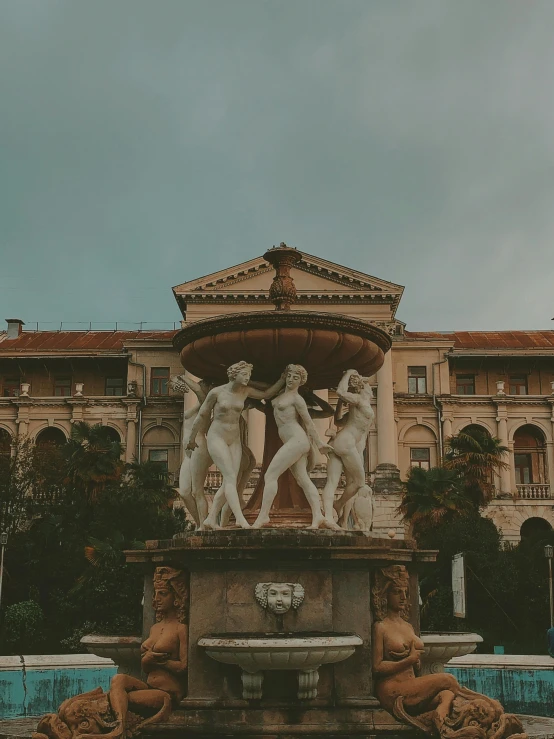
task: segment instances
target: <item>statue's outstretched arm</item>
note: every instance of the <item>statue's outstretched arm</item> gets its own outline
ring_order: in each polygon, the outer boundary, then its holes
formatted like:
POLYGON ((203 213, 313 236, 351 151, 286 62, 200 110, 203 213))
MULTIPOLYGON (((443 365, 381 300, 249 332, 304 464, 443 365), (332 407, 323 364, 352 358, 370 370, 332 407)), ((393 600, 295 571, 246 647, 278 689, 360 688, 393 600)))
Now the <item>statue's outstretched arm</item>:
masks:
POLYGON ((357 405, 360 399, 359 394, 355 393, 349 392, 348 388, 351 375, 358 374, 356 370, 347 370, 343 375, 337 387, 336 392, 340 399, 352 405, 357 405))
POLYGON ((249 384, 247 389, 248 391, 248 397, 260 400, 264 400, 272 398, 281 390, 285 383, 285 372, 284 374, 272 385, 264 390, 259 389, 249 384))
POLYGON ((304 399, 314 405, 308 406, 308 411, 311 417, 314 418, 323 419, 332 417, 334 413, 333 407, 326 401, 321 398, 315 393, 311 391, 304 391, 304 399))

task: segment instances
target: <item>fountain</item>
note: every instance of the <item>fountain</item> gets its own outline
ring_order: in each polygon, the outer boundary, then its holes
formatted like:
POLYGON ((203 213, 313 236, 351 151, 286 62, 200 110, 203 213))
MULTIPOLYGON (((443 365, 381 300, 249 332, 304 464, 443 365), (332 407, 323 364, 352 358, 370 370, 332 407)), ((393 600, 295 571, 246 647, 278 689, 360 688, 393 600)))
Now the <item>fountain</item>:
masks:
MULTIPOLYGON (((480 739, 500 739, 520 733, 521 725, 483 696, 473 697, 448 674, 427 675, 422 699, 428 713, 413 710, 414 670, 425 647, 419 638, 418 598, 407 599, 408 590, 416 594, 419 564, 435 560, 435 552, 418 550, 411 540, 372 538, 367 524, 364 531, 345 531, 308 504, 307 495, 316 488, 305 477, 309 437, 328 453, 310 422, 306 401, 315 390, 348 385, 349 370, 360 385, 380 368, 391 345, 390 336, 371 324, 341 315, 293 309, 296 290, 289 271, 302 254, 282 244, 263 256, 277 271, 269 293, 277 310, 228 315, 197 322, 181 330, 173 339, 184 366, 192 374, 221 386, 209 392, 191 429, 187 448, 192 452, 199 429, 205 422, 208 453, 217 452, 223 466, 224 494, 231 504, 239 476, 238 462, 229 468, 224 449, 240 453, 238 417, 247 398, 273 398, 286 381, 286 390, 266 407, 265 447, 261 478, 244 512, 235 506, 235 518, 242 528, 211 526, 171 541, 148 541, 146 549, 127 552, 127 561, 143 568, 145 577, 143 666, 148 684, 118 674, 109 694, 77 697, 74 710, 67 706, 41 722, 37 739, 103 734, 116 724, 111 736, 140 730, 144 736, 183 737, 239 736, 398 737, 417 731, 444 738, 468 725, 471 731, 455 734, 462 739, 473 737, 471 721, 478 720, 484 727, 480 739), (293 462, 281 470, 269 521, 259 517, 271 464, 285 444, 277 433, 306 443, 305 452, 289 451, 293 462), (93 700, 96 730, 71 724, 93 700), (391 679, 400 669, 406 681, 396 700, 391 699, 391 679), (389 628, 399 644, 384 663, 389 628), (302 429, 294 419, 302 416, 302 429), (260 528, 248 528, 255 520, 260 528)), ((362 513, 371 507, 371 490, 363 483, 362 513)), ((350 394, 350 414, 358 399, 350 394)), ((366 404, 366 429, 372 418, 366 404)))

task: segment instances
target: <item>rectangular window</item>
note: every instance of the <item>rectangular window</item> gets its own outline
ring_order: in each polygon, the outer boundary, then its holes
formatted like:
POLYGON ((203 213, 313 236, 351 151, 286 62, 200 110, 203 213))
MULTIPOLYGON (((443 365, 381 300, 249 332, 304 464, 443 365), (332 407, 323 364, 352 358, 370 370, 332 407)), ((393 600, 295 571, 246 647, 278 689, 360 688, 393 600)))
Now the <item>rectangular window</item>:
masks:
POLYGON ((532 467, 532 459, 531 454, 516 454, 514 456, 514 461, 516 477, 516 484, 529 484, 533 482, 532 467))
POLYGON ((475 375, 456 375, 456 394, 465 395, 475 395, 475 375))
POLYGON ((59 377, 54 379, 54 396, 68 397, 71 396, 71 378, 65 377, 59 377))
POLYGON ((111 378, 107 377, 105 383, 105 396, 124 396, 124 381, 122 377, 115 378, 111 378))
POLYGON ((5 378, 3 382, 2 389, 2 397, 18 397, 20 393, 20 378, 5 378))
POLYGON ((149 461, 154 463, 160 467, 160 472, 167 474, 168 470, 168 449, 150 449, 149 452, 149 461))
POLYGON ((427 390, 426 383, 426 367, 422 366, 413 366, 408 368, 408 392, 411 394, 426 394, 427 390))
POLYGON ((528 395, 527 380, 527 376, 510 376, 509 381, 509 395, 528 395))
POLYGON ((430 466, 430 448, 410 448, 410 467, 418 467, 429 470, 430 466))
POLYGON ((169 390, 170 368, 166 367, 153 367, 151 370, 151 395, 156 396, 164 396, 169 394, 169 390))

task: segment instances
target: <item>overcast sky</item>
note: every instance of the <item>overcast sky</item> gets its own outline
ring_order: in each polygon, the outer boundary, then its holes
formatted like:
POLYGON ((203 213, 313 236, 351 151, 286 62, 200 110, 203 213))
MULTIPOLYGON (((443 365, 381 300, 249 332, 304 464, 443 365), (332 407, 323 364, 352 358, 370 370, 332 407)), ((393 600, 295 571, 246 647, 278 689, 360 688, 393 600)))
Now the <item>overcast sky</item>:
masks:
POLYGON ((554 133, 554 1, 547 0, 0 0, 0 316, 33 321, 175 321, 180 317, 171 286, 252 258, 279 241, 407 287, 397 315, 413 330, 554 328, 554 133))

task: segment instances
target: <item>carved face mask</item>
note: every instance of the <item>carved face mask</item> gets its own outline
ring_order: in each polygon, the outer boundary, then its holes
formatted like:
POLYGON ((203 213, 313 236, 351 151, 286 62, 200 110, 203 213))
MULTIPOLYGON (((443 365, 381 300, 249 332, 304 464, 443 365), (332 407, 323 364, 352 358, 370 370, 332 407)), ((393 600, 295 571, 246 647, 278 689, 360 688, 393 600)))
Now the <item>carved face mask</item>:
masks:
POLYGON ((282 614, 286 612, 291 608, 292 602, 292 588, 286 584, 273 584, 268 588, 267 595, 267 609, 277 614, 282 614))

